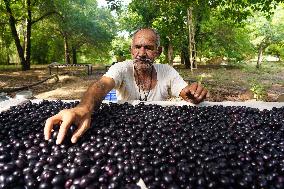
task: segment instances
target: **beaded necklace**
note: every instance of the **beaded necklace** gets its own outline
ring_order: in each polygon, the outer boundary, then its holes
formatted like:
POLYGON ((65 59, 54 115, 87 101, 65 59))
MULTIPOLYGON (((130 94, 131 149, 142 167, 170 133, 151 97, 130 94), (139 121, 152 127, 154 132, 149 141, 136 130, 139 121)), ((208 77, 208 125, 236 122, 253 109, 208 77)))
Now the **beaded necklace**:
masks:
POLYGON ((137 71, 135 67, 134 67, 136 74, 137 78, 137 82, 139 95, 139 100, 142 101, 147 101, 148 99, 149 94, 150 94, 152 83, 153 77, 152 79, 153 72, 154 68, 153 70, 153 64, 151 67, 151 78, 149 87, 147 91, 144 91, 140 85, 141 85, 141 82, 137 73, 137 71), (142 98, 141 91, 143 91, 143 94, 144 98, 142 98))

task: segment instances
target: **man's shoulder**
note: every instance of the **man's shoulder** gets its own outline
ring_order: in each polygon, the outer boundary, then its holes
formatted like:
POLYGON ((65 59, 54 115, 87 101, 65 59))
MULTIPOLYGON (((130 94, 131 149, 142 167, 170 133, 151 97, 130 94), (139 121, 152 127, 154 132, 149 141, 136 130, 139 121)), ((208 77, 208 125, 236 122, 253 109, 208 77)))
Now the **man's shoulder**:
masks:
POLYGON ((161 70, 168 71, 173 70, 171 69, 175 69, 173 67, 168 64, 155 64, 155 67, 161 70))
POLYGON ((155 65, 161 67, 166 67, 169 68, 167 67, 173 68, 171 65, 167 64, 156 63, 155 65))
POLYGON ((131 67, 132 63, 132 61, 125 61, 121 62, 117 62, 110 67, 119 68, 127 68, 131 67))

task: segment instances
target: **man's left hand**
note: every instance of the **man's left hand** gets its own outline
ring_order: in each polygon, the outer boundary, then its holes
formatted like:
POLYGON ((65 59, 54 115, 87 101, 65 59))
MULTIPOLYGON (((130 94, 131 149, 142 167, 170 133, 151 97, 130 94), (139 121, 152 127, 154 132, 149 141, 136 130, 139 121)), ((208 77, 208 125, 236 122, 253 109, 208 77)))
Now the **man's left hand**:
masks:
POLYGON ((193 83, 193 84, 187 86, 181 91, 180 95, 184 100, 192 103, 197 104, 199 103, 205 99, 208 92, 207 89, 202 86, 202 85, 197 83, 193 83))

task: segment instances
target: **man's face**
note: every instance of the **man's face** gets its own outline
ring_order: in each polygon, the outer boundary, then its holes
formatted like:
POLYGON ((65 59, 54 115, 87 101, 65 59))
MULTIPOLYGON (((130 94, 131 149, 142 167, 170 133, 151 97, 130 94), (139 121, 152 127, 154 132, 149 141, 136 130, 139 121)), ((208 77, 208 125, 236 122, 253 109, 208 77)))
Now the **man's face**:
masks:
POLYGON ((160 55, 158 48, 156 44, 156 36, 154 32, 150 30, 145 29, 138 31, 135 35, 132 42, 131 50, 132 58, 137 69, 141 68, 143 69, 151 67, 151 66, 156 58, 160 55))

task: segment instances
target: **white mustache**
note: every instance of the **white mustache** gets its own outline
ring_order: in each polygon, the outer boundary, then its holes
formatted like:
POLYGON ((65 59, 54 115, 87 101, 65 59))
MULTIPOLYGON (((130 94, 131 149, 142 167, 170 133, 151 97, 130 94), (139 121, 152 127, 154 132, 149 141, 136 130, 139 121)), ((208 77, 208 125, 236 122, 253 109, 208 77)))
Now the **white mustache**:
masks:
POLYGON ((148 58, 135 58, 135 61, 140 61, 148 63, 152 63, 154 61, 152 59, 148 58))

